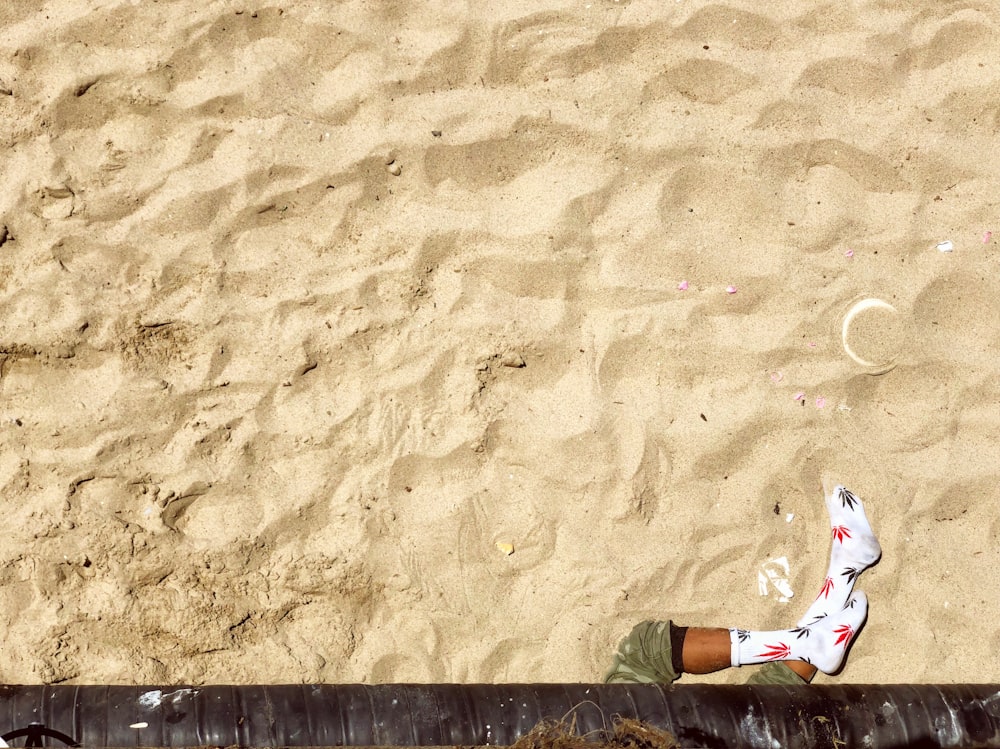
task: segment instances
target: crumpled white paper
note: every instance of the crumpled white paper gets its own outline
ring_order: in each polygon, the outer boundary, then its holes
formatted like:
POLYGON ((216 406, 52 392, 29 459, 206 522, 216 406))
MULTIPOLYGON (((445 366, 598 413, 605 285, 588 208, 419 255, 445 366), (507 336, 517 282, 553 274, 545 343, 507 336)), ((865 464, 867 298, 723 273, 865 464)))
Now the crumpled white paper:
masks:
POLYGON ((777 595, 777 600, 782 603, 787 603, 794 595, 789 583, 790 568, 787 558, 783 556, 764 562, 758 571, 758 589, 761 596, 767 596, 773 593, 777 595))

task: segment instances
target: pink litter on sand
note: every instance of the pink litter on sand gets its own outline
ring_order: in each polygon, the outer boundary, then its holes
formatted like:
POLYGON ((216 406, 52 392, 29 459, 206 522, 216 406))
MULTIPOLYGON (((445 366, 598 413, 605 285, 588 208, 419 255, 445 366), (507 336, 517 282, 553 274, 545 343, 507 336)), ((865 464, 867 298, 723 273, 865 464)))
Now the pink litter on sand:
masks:
POLYGON ((852 249, 848 249, 844 254, 846 257, 851 258, 854 256, 854 250, 852 249))
POLYGON ((814 342, 810 342, 807 344, 809 348, 814 348, 818 345, 814 342))
POLYGON ((689 285, 689 284, 687 280, 683 280, 678 284, 677 289, 681 291, 684 291, 688 289, 689 285))
POLYGON ((797 401, 804 400, 805 398, 805 393, 803 392, 799 392, 794 395, 794 400, 797 401))
POLYGON ((821 409, 825 407, 826 403, 826 399, 821 396, 817 397, 815 403, 817 408, 821 409))
POLYGON ((771 380, 776 383, 780 382, 783 378, 783 374, 780 372, 775 372, 770 375, 771 380))
POLYGON ((733 286, 734 285, 730 285, 726 287, 726 293, 730 294, 734 294, 737 293, 737 287, 733 286))
POLYGON ((992 236, 992 232, 990 231, 986 231, 983 236, 982 240, 983 244, 988 244, 991 240, 992 236))

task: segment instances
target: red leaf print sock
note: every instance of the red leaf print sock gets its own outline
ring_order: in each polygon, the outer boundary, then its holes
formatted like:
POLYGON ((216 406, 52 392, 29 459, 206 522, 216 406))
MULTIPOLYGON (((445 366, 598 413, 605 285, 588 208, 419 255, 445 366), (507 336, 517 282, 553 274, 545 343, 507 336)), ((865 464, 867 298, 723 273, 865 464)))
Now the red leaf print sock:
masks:
POLYGON ((731 661, 733 666, 756 664, 772 661, 799 660, 810 663, 825 673, 833 673, 840 667, 849 645, 865 621, 868 607, 867 599, 863 592, 857 590, 849 598, 846 607, 807 626, 802 626, 789 630, 767 631, 750 631, 736 628, 730 629, 731 649, 731 661))
POLYGON ((857 579, 863 571, 877 562, 881 554, 881 549, 867 518, 861 500, 842 485, 837 485, 825 498, 832 529, 832 542, 830 563, 826 577, 817 597, 799 622, 799 626, 808 625, 833 612, 840 611, 846 604, 857 579))

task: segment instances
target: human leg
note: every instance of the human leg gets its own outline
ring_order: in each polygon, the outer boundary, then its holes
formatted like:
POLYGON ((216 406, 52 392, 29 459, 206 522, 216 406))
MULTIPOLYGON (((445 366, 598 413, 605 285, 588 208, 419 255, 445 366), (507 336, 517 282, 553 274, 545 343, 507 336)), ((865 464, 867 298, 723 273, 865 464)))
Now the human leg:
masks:
POLYGON ((862 572, 876 563, 881 556, 881 549, 868 520, 861 499, 841 485, 836 485, 829 492, 823 491, 831 523, 832 535, 831 555, 828 571, 818 596, 800 620, 798 626, 806 626, 833 612, 839 611, 846 606, 856 581, 862 572))
POLYGON ((763 663, 772 665, 756 678, 754 683, 802 683, 810 681, 818 668, 827 673, 836 671, 842 663, 848 647, 862 626, 867 613, 867 598, 859 591, 854 593, 843 610, 805 626, 788 630, 754 631, 741 629, 678 627, 669 621, 646 621, 636 626, 620 644, 605 682, 654 683, 673 683, 682 673, 705 674, 735 666, 763 663))
POLYGON ((682 672, 696 674, 706 674, 734 666, 783 661, 792 671, 807 682, 813 677, 817 668, 827 673, 836 671, 842 663, 848 647, 863 624, 867 613, 867 598, 859 591, 853 594, 846 607, 836 614, 827 616, 809 625, 788 630, 766 631, 753 631, 736 628, 688 628, 682 644, 682 672))

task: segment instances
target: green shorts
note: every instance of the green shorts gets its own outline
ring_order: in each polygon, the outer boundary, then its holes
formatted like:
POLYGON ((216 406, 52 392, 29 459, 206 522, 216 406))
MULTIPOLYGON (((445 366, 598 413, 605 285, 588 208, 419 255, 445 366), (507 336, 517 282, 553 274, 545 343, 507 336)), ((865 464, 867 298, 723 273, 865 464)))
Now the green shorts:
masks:
MULTIPOLYGON (((612 666, 604 678, 605 683, 671 683, 681 676, 672 664, 671 621, 644 621, 634 627, 631 633, 621 641, 613 658, 612 666)), ((783 662, 766 663, 747 680, 749 684, 803 685, 807 682, 783 662)))

